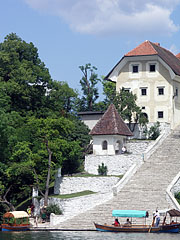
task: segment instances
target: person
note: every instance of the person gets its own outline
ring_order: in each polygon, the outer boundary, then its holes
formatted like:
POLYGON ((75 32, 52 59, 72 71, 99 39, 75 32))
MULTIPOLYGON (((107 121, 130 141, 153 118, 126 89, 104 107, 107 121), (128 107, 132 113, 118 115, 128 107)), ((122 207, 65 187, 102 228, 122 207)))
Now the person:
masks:
POLYGON ((126 223, 123 225, 127 226, 131 226, 131 220, 130 222, 129 218, 127 218, 126 223))
POLYGON ((116 217, 114 224, 112 225, 116 226, 120 226, 120 224, 117 218, 116 217))
POLYGON ((34 216, 34 223, 37 228, 38 226, 38 215, 34 216))
POLYGON ((126 153, 127 151, 126 146, 123 146, 122 149, 122 153, 126 153))
POLYGON ((31 215, 33 218, 34 214, 34 209, 35 207, 33 203, 32 202, 30 209, 31 207, 31 215))
POLYGON ((30 206, 28 206, 27 211, 28 215, 31 216, 31 210, 30 206))
POLYGON ((157 209, 154 215, 156 223, 155 222, 155 227, 158 227, 160 222, 160 215, 158 211, 157 209))

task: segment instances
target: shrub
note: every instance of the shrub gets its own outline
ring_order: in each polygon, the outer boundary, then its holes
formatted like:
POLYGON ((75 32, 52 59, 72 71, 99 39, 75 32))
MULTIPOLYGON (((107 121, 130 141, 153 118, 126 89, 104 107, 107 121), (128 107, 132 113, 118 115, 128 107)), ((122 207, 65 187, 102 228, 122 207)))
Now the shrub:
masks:
POLYGON ((107 170, 108 172, 107 166, 103 165, 105 164, 103 162, 101 166, 99 164, 98 169, 98 173, 99 175, 103 175, 106 176, 107 174, 107 170))
POLYGON ((49 204, 51 205, 47 206, 46 211, 47 215, 51 215, 49 214, 53 213, 57 215, 62 215, 62 211, 58 205, 56 204, 49 204))
POLYGON ((160 133, 160 123, 159 122, 155 122, 153 126, 152 125, 148 131, 147 129, 143 132, 146 134, 147 138, 151 140, 155 140, 159 137, 160 133))

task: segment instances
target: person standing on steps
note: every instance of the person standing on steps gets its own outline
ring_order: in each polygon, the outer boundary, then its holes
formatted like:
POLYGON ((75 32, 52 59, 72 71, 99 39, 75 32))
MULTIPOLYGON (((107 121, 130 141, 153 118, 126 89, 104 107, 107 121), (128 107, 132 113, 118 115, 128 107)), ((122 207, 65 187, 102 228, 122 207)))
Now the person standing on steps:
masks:
POLYGON ((158 227, 160 222, 160 215, 158 211, 157 209, 154 215, 156 223, 155 222, 155 227, 158 227))

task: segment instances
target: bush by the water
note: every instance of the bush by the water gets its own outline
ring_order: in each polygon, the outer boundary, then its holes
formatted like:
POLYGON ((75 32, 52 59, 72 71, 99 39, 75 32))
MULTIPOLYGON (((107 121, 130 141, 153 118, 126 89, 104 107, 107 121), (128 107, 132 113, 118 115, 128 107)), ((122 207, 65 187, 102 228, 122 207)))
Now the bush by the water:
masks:
POLYGON ((52 213, 53 213, 57 215, 62 215, 62 211, 58 205, 56 204, 49 204, 51 205, 47 206, 46 211, 48 216, 49 215, 52 213))

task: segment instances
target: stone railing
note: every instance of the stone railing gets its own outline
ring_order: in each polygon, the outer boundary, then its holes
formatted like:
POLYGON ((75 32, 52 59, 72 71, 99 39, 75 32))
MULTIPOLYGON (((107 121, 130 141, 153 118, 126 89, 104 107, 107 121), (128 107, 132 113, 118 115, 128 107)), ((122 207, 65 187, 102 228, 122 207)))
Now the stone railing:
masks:
POLYGON ((112 187, 113 195, 113 196, 117 196, 117 194, 124 186, 135 173, 137 170, 139 166, 140 165, 134 164, 133 164, 125 174, 123 177, 117 184, 112 187))
POLYGON ((180 206, 176 199, 175 200, 174 193, 180 191, 180 171, 173 180, 168 187, 166 191, 166 196, 167 200, 171 205, 174 208, 180 210, 180 206), (175 187, 176 185, 176 189, 175 187))
POLYGON ((170 133, 170 131, 168 130, 166 131, 157 138, 154 142, 155 143, 152 143, 142 155, 143 160, 146 161, 147 161, 147 160, 156 150, 162 143, 170 133))

